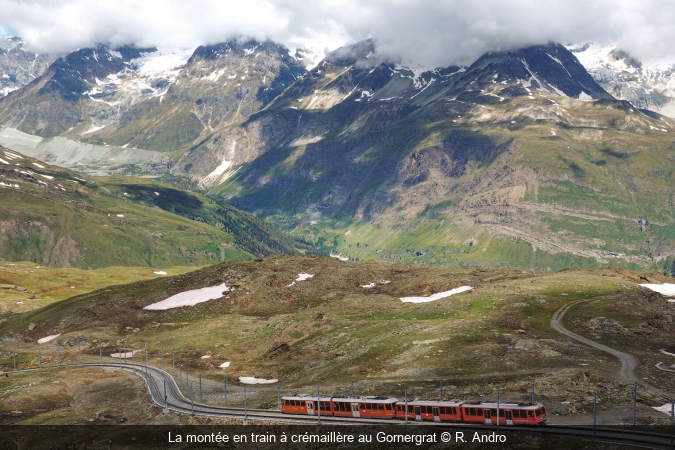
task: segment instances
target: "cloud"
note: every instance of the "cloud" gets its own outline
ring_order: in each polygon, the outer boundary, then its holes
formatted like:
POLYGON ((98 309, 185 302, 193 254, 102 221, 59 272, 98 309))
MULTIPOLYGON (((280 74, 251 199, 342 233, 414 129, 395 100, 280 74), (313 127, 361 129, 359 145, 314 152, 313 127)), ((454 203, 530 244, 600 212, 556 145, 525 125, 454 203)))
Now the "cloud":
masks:
POLYGON ((191 0, 121 1, 105 2, 89 0, 0 0, 3 23, 14 29, 37 51, 52 52, 69 51, 101 42, 114 45, 165 46, 193 47, 201 44, 220 42, 240 36, 263 39, 268 37, 289 47, 309 46, 322 53, 346 43, 372 38, 380 55, 410 65, 428 68, 459 63, 469 63, 488 50, 504 50, 551 41, 566 43, 594 42, 601 44, 615 43, 645 62, 665 58, 675 59, 675 51, 669 43, 675 41, 675 3, 656 0, 551 0, 544 2, 537 0, 304 0, 191 0))

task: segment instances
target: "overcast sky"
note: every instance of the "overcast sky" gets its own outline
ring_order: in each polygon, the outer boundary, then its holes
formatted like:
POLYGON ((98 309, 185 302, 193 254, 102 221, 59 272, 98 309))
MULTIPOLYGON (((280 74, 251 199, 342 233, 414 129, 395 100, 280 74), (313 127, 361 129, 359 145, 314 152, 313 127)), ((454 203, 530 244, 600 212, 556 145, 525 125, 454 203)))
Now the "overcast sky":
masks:
POLYGON ((427 68, 471 62, 486 51, 509 49, 525 45, 556 41, 564 44, 590 42, 602 44, 615 43, 646 63, 663 58, 675 60, 675 1, 666 0, 413 0, 136 0, 96 1, 92 0, 0 0, 0 35, 15 32, 24 38, 34 50, 42 52, 64 52, 98 43, 119 45, 196 47, 201 44, 221 42, 240 35, 258 39, 269 38, 293 48, 304 45, 322 51, 371 37, 375 40, 379 55, 410 65, 427 68))

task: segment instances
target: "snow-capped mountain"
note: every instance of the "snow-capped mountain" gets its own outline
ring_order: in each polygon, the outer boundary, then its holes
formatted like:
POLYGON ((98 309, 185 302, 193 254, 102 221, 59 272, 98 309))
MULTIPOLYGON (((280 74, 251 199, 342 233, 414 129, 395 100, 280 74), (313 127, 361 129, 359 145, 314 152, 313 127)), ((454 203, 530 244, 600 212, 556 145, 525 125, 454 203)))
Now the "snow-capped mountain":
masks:
POLYGON ((0 122, 5 126, 45 137, 61 136, 93 143, 167 151, 190 148, 207 137, 218 126, 242 120, 260 109, 305 72, 301 64, 288 54, 288 49, 270 42, 232 42, 191 49, 140 48, 126 47, 112 50, 102 45, 77 51, 55 61, 44 75, 0 101, 0 122))
POLYGON ((39 54, 27 51, 24 47, 25 42, 17 37, 8 37, 0 41, 0 99, 9 93, 22 87, 43 74, 46 70, 59 56, 54 54, 39 54))
POLYGON ((624 51, 618 49, 616 45, 602 46, 591 44, 568 46, 590 74, 602 87, 617 98, 629 101, 640 109, 648 109, 662 114, 669 117, 675 117, 675 61, 662 61, 648 65, 641 62, 624 51))

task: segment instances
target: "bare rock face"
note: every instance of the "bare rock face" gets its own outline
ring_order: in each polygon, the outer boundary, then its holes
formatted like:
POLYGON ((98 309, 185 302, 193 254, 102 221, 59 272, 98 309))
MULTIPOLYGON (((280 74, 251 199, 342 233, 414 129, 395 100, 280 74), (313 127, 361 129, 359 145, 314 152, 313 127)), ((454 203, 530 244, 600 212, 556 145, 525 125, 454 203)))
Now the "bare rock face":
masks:
POLYGON ((625 328, 617 322, 615 320, 603 317, 598 317, 590 320, 586 326, 590 330, 598 332, 614 334, 631 334, 631 331, 625 328))
POLYGON ((60 55, 55 54, 39 54, 26 50, 24 41, 17 37, 8 37, 0 42, 0 98, 26 85, 43 74, 47 69, 60 55))

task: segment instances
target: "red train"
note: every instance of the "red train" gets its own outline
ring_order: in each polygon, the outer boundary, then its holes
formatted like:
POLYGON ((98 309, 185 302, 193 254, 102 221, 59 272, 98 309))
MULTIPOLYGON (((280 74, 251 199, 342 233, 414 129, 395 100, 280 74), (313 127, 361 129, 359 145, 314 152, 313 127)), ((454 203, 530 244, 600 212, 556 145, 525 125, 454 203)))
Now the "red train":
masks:
POLYGON ((499 423, 505 425, 546 425, 547 419, 545 407, 541 404, 500 403, 498 412, 496 403, 477 402, 414 400, 406 402, 394 398, 374 397, 338 397, 302 395, 282 397, 281 412, 291 414, 339 416, 347 417, 403 419, 407 416, 409 420, 420 421, 476 423, 487 424, 496 424, 499 416, 499 423))

